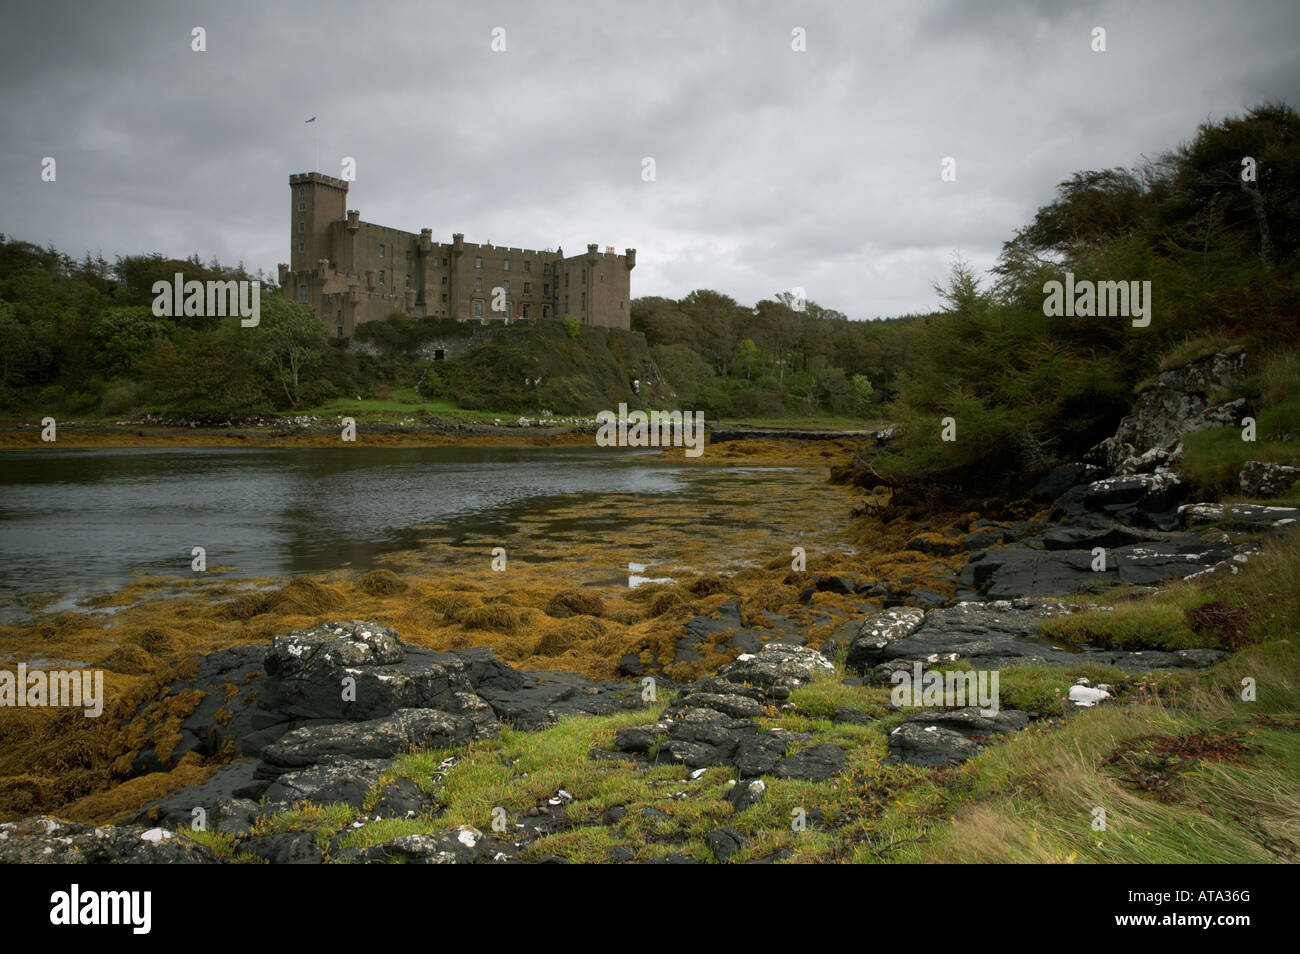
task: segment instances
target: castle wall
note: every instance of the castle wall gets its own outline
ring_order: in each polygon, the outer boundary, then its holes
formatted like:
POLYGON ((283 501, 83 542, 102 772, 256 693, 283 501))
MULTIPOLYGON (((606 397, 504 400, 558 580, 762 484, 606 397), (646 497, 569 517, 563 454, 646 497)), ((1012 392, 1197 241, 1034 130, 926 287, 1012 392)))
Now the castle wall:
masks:
POLYGON ((630 268, 635 264, 635 249, 622 256, 588 249, 588 254, 564 258, 561 253, 465 242, 458 232, 449 244, 432 243, 429 229, 420 235, 361 221, 358 212, 346 210, 347 182, 316 173, 291 176, 291 263, 280 266, 280 280, 285 297, 307 303, 321 316, 332 336, 350 338, 359 323, 385 319, 396 310, 417 317, 454 317, 461 320, 508 323, 516 318, 560 318, 572 313, 584 323, 628 330, 630 326, 630 268), (508 311, 493 310, 496 287, 504 288, 508 311))

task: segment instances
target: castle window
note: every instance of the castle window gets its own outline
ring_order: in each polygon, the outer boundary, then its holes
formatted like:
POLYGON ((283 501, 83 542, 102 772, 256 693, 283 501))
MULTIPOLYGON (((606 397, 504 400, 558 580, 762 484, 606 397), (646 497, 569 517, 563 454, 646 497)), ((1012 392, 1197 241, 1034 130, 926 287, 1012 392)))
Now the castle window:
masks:
POLYGON ((379 257, 384 257, 385 253, 385 247, 382 243, 378 247, 378 253, 379 257))
POLYGON ((523 293, 526 295, 531 294, 531 282, 523 282, 523 293))
POLYGON ((476 278, 474 291, 483 291, 483 282, 482 278, 476 278))
POLYGON ((544 284, 543 289, 543 297, 550 297, 550 288, 549 284, 544 284))
POLYGON ((385 275, 383 270, 379 270, 378 275, 378 285, 384 285, 385 275))
POLYGON ((523 263, 523 271, 527 273, 531 271, 531 264, 528 260, 523 263))
POLYGON ((523 310, 522 317, 526 319, 531 318, 531 306, 528 304, 523 304, 523 310))
POLYGON ((336 337, 340 338, 344 338, 344 328, 341 324, 336 327, 336 337))
POLYGON ((481 269, 483 266, 483 260, 481 256, 476 256, 475 261, 475 268, 481 269))
POLYGON ((507 295, 510 291, 510 282, 507 280, 503 282, 503 290, 507 295))
POLYGON ((301 233, 305 232, 305 222, 301 221, 298 224, 298 232, 301 233))
POLYGON ((551 263, 544 263, 544 274, 551 274, 551 263))
POLYGON ((564 278, 564 284, 566 288, 569 287, 570 281, 570 273, 566 271, 564 278))
POLYGON ((581 306, 582 310, 586 311, 586 295, 584 290, 581 297, 581 306))
POLYGON ((543 311, 542 318, 550 318, 550 310, 549 305, 543 305, 543 311))
POLYGON ((408 263, 412 261, 413 253, 409 248, 406 252, 406 259, 408 263))
POLYGON ((582 276, 581 280, 585 283, 587 276, 586 270, 584 267, 582 270, 582 276))
POLYGON ((448 296, 445 292, 441 296, 441 303, 446 304, 448 303, 448 296))
POLYGON ((503 259, 503 270, 508 272, 511 268, 511 264, 509 259, 503 259))
POLYGON ((474 300, 473 305, 473 317, 483 317, 483 300, 474 300))
POLYGON ((304 283, 299 285, 299 301, 305 304, 308 300, 308 285, 304 283))
POLYGON ((301 212, 301 211, 305 211, 306 205, 304 201, 300 200, 297 205, 297 210, 301 212))
POLYGON ((301 253, 305 252, 305 243, 301 242, 298 245, 298 251, 301 253))
POLYGON ((408 274, 405 278, 405 287, 409 290, 412 286, 411 278, 408 274))
POLYGON ((443 275, 441 279, 441 285, 446 288, 448 281, 447 276, 443 275))

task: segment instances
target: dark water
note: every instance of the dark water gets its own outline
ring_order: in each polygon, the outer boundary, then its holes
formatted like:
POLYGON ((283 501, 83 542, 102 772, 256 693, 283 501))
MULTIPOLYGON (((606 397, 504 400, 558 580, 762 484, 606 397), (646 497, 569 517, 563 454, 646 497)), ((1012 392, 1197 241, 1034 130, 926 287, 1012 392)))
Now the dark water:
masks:
MULTIPOLYGON (((31 593, 86 594, 116 589, 136 575, 189 576, 192 547, 205 547, 208 568, 233 567, 244 577, 369 566, 382 554, 415 547, 431 526, 452 541, 461 533, 483 534, 568 495, 680 495, 690 480, 689 468, 663 459, 655 452, 610 453, 604 448, 347 448, 289 449, 191 448, 7 452, 0 456, 0 603, 31 593)), ((620 530, 617 510, 600 521, 605 532, 620 530)))

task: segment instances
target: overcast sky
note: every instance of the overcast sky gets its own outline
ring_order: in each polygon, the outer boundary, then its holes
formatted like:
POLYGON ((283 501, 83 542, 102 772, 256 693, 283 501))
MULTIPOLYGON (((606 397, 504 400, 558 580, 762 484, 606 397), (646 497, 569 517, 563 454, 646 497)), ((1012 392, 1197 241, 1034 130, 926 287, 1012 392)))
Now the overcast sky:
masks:
POLYGON ((792 287, 857 319, 932 309, 955 250, 982 269, 993 265, 1001 245, 1074 170, 1128 165, 1192 137, 1196 126, 1274 97, 1300 107, 1300 3, 1266 3, 760 2, 555 0, 435 3, 69 3, 4 1, 0 5, 0 232, 71 253, 199 255, 273 271, 289 252, 289 174, 318 167, 337 177, 345 155, 357 161, 347 203, 368 222, 503 245, 580 251, 589 242, 639 250, 632 295, 682 296, 696 288, 717 288, 747 305, 792 287), (940 181, 943 157, 956 158, 956 182, 940 181), (42 158, 56 159, 57 181, 41 182, 42 158), (1093 27, 1106 29, 1106 53, 1091 51, 1093 27), (205 28, 207 52, 191 51, 193 27, 205 28), (794 29, 805 31, 806 52, 792 50, 794 29), (643 181, 644 158, 655 160, 655 181, 643 181), (491 49, 496 27, 504 29, 505 52, 491 49))

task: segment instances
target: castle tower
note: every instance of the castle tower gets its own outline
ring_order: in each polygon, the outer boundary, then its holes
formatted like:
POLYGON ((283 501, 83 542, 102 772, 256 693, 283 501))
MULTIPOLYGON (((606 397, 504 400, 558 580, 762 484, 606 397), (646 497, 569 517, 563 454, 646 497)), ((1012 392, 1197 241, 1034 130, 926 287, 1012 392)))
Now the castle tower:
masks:
POLYGON ((316 267, 319 260, 331 258, 328 236, 330 223, 345 218, 348 182, 314 172, 291 176, 291 251, 290 272, 308 271, 316 267))

